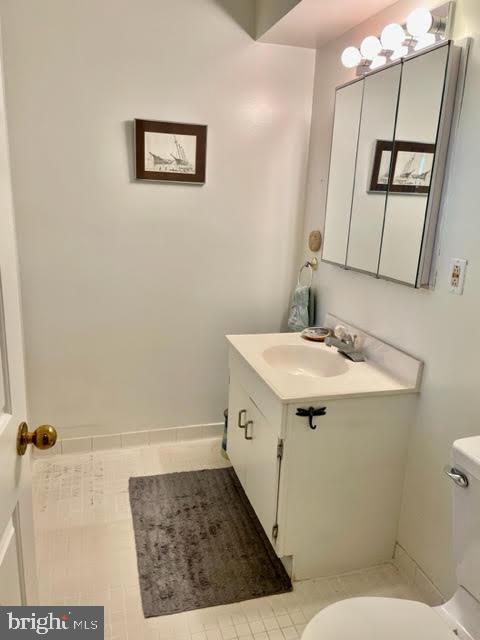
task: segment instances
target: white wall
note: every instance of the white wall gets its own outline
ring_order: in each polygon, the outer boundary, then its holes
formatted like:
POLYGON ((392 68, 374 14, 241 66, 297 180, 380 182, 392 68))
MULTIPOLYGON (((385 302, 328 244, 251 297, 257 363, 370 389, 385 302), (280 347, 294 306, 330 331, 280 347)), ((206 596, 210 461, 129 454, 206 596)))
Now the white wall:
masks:
POLYGON ((211 0, 41 0, 1 0, 9 125, 23 295, 31 424, 47 421, 75 435, 90 430, 108 432, 221 422, 227 399, 227 353, 224 334, 279 330, 287 306, 298 239, 310 122, 315 52, 255 43, 222 8, 222 3, 211 0), (131 122, 134 117, 208 124, 207 183, 204 187, 134 181, 131 122))
MULTIPOLYGON (((442 252, 439 264, 438 284, 435 291, 419 291, 322 264, 315 276, 319 299, 319 311, 322 319, 328 310, 422 358, 426 363, 417 421, 412 434, 399 536, 400 541, 446 596, 454 589, 453 559, 451 552, 451 503, 450 484, 442 474, 442 467, 449 460, 451 445, 456 438, 480 433, 480 401, 478 367, 478 319, 480 311, 480 226, 478 184, 480 133, 478 118, 480 98, 480 3, 476 0, 459 0, 457 8, 456 36, 470 35, 475 39, 470 61, 465 97, 452 168, 450 172, 441 242, 442 252), (447 289, 447 272, 450 257, 466 257, 469 263, 464 297, 452 296, 447 289)), ((334 87, 350 77, 338 62, 341 51, 349 44, 359 44, 365 35, 378 32, 388 21, 404 19, 411 8, 423 3, 403 0, 317 52, 317 57, 305 230, 305 238, 311 229, 323 226, 330 140, 333 114, 334 87)))

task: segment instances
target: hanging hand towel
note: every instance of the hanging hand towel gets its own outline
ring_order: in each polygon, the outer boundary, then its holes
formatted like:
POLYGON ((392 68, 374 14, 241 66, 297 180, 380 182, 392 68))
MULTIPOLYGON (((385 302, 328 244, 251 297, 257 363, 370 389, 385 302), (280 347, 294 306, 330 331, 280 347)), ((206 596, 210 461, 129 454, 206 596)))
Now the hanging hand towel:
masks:
POLYGON ((309 326, 312 326, 314 322, 314 298, 312 290, 309 286, 297 285, 294 291, 289 315, 288 324, 289 329, 293 332, 298 332, 302 331, 309 326))

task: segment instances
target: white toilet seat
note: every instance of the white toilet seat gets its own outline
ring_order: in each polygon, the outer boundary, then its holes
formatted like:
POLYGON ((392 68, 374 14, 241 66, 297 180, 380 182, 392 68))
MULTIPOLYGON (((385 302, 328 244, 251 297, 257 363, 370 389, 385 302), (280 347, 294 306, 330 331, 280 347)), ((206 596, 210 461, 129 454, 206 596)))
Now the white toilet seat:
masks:
POLYGON ((459 640, 439 614, 423 603, 392 598, 370 597, 361 597, 342 601, 329 606, 315 615, 306 627, 302 635, 302 640, 459 640))

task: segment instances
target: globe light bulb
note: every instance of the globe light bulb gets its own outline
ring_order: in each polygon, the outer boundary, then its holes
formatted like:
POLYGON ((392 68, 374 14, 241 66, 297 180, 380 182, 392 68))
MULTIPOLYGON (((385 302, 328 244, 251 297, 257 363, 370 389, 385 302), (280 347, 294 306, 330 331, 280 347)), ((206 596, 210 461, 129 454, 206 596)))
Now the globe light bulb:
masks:
POLYGON ((375 36, 368 36, 363 40, 361 44, 360 51, 363 57, 368 60, 372 60, 379 55, 382 50, 382 46, 379 39, 375 36))
POLYGON ((375 69, 380 67, 386 64, 387 60, 388 59, 384 56, 378 55, 379 56, 375 56, 375 57, 370 65, 370 69, 375 69))
POLYGON ((418 51, 424 48, 431 46, 436 43, 436 38, 434 34, 430 33, 428 33, 419 38, 414 48, 415 51, 418 51))
POLYGON ((346 48, 343 52, 341 56, 341 61, 344 66, 348 68, 353 68, 359 65, 362 60, 362 55, 357 47, 350 46, 346 48))
POLYGON ((394 50, 390 57, 390 60, 393 61, 397 60, 408 55, 409 50, 407 46, 402 46, 394 50))
POLYGON ((388 25, 383 29, 380 40, 382 46, 384 50, 394 51, 400 48, 403 43, 405 39, 405 32, 401 25, 393 23, 388 25))
POLYGON ((414 38, 419 38, 427 34, 433 26, 433 18, 431 12, 425 8, 417 8, 407 17, 407 30, 414 38))

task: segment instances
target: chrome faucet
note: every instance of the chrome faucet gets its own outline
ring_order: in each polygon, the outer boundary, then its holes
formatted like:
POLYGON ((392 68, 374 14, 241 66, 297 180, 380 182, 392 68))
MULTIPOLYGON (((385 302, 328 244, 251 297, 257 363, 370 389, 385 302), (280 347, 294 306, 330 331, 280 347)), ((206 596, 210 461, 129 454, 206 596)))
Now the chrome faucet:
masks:
POLYGON ((355 362, 361 362, 365 361, 365 357, 363 353, 356 348, 356 342, 357 336, 353 336, 349 334, 346 334, 341 340, 333 336, 330 336, 325 339, 325 345, 336 347, 341 354, 355 362))

